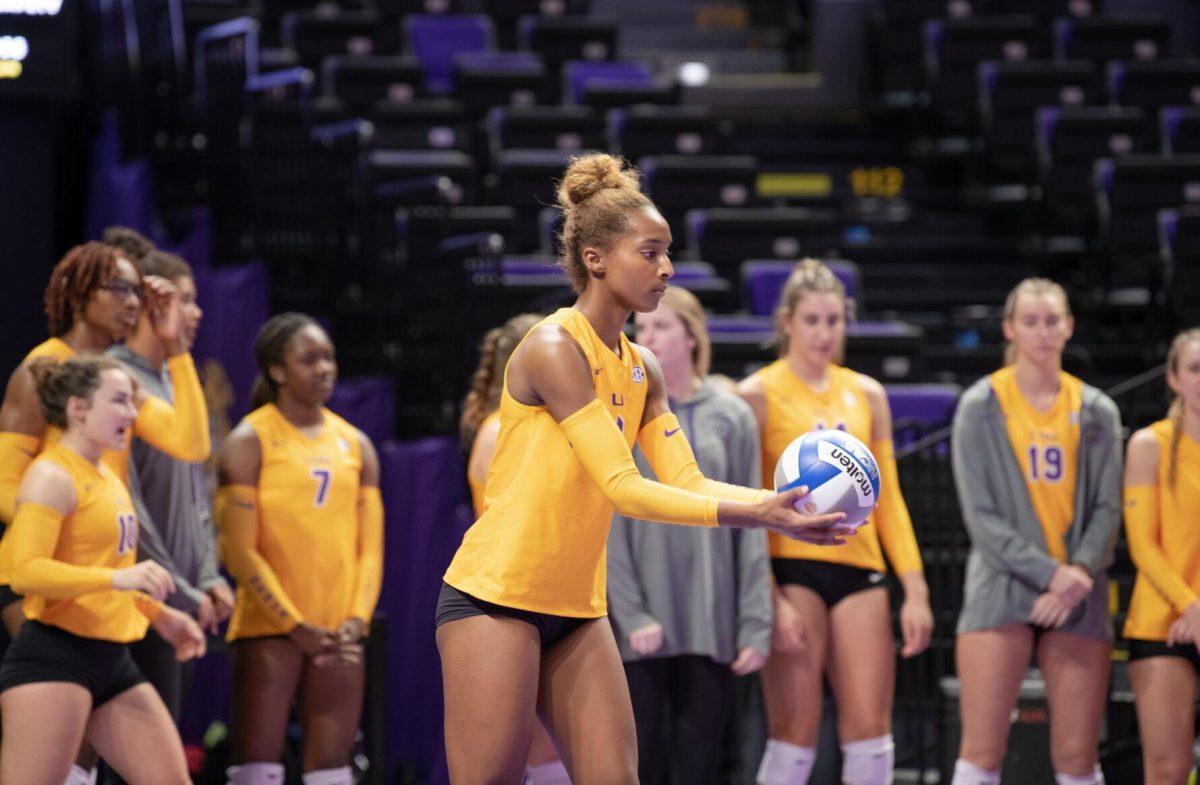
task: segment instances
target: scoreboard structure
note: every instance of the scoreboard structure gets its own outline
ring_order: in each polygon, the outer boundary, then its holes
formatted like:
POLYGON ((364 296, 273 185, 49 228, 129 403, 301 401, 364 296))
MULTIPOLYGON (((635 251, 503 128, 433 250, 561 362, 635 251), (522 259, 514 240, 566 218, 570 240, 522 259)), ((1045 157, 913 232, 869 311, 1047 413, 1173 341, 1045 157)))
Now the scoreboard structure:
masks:
POLYGON ((82 0, 0 0, 0 100, 12 98, 25 99, 63 100, 71 97, 78 86, 79 48, 78 29, 82 0))

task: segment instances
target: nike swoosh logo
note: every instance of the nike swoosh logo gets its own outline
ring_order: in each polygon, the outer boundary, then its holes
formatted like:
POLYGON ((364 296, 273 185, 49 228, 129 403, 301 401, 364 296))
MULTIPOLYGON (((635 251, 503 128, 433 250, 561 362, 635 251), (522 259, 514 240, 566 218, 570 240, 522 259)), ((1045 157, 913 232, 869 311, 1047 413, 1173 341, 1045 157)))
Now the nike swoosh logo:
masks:
POLYGON ((664 433, 665 437, 669 438, 680 431, 682 429, 680 428, 669 430, 665 430, 664 433))
POLYGON ((600 369, 594 369, 594 375, 598 376, 602 374, 603 370, 602 368, 600 369))

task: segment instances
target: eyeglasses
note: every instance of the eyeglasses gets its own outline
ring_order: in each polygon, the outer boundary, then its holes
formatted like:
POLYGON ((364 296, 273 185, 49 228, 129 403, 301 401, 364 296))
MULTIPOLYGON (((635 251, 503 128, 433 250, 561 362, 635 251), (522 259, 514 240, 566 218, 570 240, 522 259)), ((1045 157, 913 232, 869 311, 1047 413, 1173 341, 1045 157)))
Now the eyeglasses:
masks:
POLYGON ((122 279, 116 279, 105 284, 100 287, 110 292, 119 300, 124 300, 132 296, 141 297, 141 286, 122 279))

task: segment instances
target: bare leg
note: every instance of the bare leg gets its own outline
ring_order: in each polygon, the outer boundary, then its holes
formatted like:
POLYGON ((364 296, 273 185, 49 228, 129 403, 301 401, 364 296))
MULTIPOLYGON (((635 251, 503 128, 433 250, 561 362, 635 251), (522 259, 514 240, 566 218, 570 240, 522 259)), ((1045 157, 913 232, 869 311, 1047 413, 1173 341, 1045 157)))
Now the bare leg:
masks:
POLYGON ((191 785, 181 739, 169 712, 156 691, 149 683, 143 683, 124 692, 95 709, 87 726, 87 738, 98 753, 130 785, 191 785))
POLYGON ((637 785, 637 744, 634 720, 626 678, 615 640, 607 618, 600 618, 586 623, 547 652, 542 662, 542 673, 538 699, 538 710, 559 748, 573 785, 637 785))
POLYGON ((559 760, 559 756, 552 740, 540 721, 534 724, 533 736, 527 763, 532 766, 553 762, 559 760))
POLYGON ((318 667, 310 660, 305 662, 300 691, 299 709, 303 728, 303 742, 302 767, 305 772, 343 767, 349 764, 351 752, 361 716, 365 681, 365 669, 361 660, 358 664, 336 663, 318 667))
POLYGON ((281 637, 270 637, 239 640, 233 644, 233 716, 232 762, 236 764, 256 762, 277 763, 282 757, 289 711, 302 673, 304 656, 300 649, 288 639, 281 637))
POLYGON ((962 719, 962 735, 959 757, 987 771, 1000 771, 1007 747, 1011 713, 1017 701, 1021 681, 1029 666, 1033 641, 1033 632, 1028 626, 1016 624, 995 629, 969 632, 958 636, 956 644, 957 670, 960 682, 960 711, 962 719))
POLYGON ((762 673, 763 696, 767 714, 770 738, 805 747, 814 747, 817 742, 823 702, 823 679, 829 641, 829 616, 823 600, 810 589, 793 585, 781 586, 785 597, 804 618, 807 648, 799 653, 772 652, 762 673))
POLYGON ((1038 660, 1046 680, 1051 729, 1051 757, 1054 769, 1058 773, 1080 776, 1091 774, 1097 764, 1100 727, 1107 699, 1112 647, 1110 643, 1059 631, 1046 631, 1038 643, 1038 660))
POLYGON ((1135 695, 1140 739, 1143 747, 1145 785, 1186 785, 1193 765, 1194 716, 1197 682, 1196 672, 1190 662, 1179 657, 1163 656, 1136 660, 1128 666, 1135 695))
POLYGON ((23 601, 17 601, 9 604, 0 611, 0 619, 3 623, 11 638, 14 638, 25 620, 23 612, 23 601))
POLYGON ((531 624, 511 618, 481 615, 448 622, 437 628, 437 641, 442 663, 445 706, 445 739, 450 778, 453 785, 519 785, 523 777, 535 719, 541 649, 537 630, 531 624))
POLYGON ((4 722, 3 742, 0 751, 0 785, 61 785, 70 771, 74 756, 84 736, 92 704, 91 694, 81 685, 65 682, 40 682, 13 687, 0 694, 0 709, 4 722))
POLYGON ((891 718, 894 688, 894 669, 895 653, 886 589, 880 588, 858 592, 845 598, 830 610, 829 675, 837 704, 838 734, 843 743, 883 736, 891 732, 891 718))

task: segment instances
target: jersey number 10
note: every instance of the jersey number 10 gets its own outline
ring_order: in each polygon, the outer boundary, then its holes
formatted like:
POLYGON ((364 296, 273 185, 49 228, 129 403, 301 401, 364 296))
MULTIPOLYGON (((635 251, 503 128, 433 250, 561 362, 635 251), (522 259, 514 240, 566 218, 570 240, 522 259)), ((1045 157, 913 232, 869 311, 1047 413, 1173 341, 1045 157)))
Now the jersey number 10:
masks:
POLYGON ((133 513, 118 513, 119 537, 117 552, 118 555, 123 555, 135 549, 138 537, 138 528, 136 515, 133 513))

